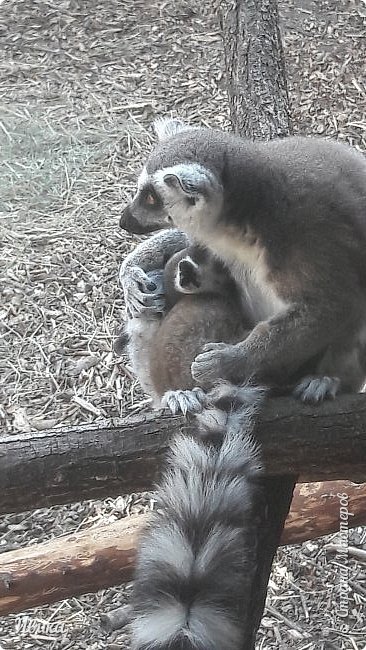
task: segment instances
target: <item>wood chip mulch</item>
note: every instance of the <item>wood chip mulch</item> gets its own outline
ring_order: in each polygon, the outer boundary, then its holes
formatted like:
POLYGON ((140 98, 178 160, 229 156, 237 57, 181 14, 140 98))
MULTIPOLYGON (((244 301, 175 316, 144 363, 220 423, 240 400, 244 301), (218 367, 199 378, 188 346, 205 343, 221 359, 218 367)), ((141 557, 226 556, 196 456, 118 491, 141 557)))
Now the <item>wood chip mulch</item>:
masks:
MULTIPOLYGON (((119 262, 137 240, 118 231, 118 215, 134 188, 135 177, 152 142, 151 121, 156 115, 177 114, 204 125, 229 127, 223 72, 224 66, 218 26, 211 1, 175 0, 0 0, 0 297, 0 424, 2 432, 11 433, 100 420, 147 407, 124 359, 113 354, 113 339, 123 318, 123 305, 117 281, 119 262)), ((280 5, 295 129, 299 132, 339 137, 366 151, 366 0, 340 1, 285 0, 280 5)), ((258 650, 366 650, 366 567, 351 557, 348 562, 349 610, 346 629, 339 610, 341 566, 324 549, 325 544, 338 538, 334 536, 279 550, 271 579, 267 608, 258 637, 258 650)), ((100 625, 99 615, 128 602, 128 586, 68 600, 0 619, 0 650, 86 650, 129 648, 129 628, 108 634, 100 625)), ((145 494, 95 501, 0 517, 0 552, 119 518, 151 507, 145 494)), ((350 533, 350 544, 366 549, 366 529, 358 528, 350 533)))

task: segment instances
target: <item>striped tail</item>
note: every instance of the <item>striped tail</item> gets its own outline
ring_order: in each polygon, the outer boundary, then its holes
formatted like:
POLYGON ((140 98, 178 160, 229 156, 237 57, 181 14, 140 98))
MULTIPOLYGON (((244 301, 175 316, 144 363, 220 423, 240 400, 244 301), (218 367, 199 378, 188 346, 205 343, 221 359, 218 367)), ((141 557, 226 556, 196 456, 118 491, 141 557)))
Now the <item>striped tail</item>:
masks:
MULTIPOLYGON (((167 468, 157 494, 157 508, 141 540, 137 565, 133 597, 134 618, 133 623, 133 649, 138 650, 243 650, 243 631, 250 607, 250 588, 256 568, 256 538, 258 526, 255 513, 262 499, 261 484, 261 464, 258 449, 252 437, 253 415, 264 394, 264 390, 247 385, 235 394, 235 400, 240 402, 230 414, 214 407, 201 415, 197 426, 201 432, 218 434, 220 427, 223 437, 221 445, 182 435, 173 440, 167 468)), ((226 385, 221 391, 226 401, 230 391, 226 385)))

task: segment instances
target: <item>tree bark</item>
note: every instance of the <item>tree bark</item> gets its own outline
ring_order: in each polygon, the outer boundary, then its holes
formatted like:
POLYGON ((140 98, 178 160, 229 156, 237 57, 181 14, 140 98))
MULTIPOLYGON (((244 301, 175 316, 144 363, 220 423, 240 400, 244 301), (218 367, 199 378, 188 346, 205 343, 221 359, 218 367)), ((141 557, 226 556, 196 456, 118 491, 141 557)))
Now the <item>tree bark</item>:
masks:
MULTIPOLYGON (((26 548, 0 554, 0 616, 67 598, 117 585, 132 579, 138 536, 148 516, 139 515, 122 519, 111 524, 90 529, 26 548)), ((360 485, 340 481, 298 485, 295 490, 291 508, 281 539, 281 544, 298 543, 338 531, 340 524, 340 499, 338 495, 343 495, 342 505, 346 497, 350 527, 366 524, 366 484, 360 485)), ((125 620, 125 613, 117 610, 116 626, 120 627, 125 620)))
POLYGON ((219 13, 224 45, 225 63, 231 120, 235 132, 252 139, 269 139, 288 135, 292 130, 291 125, 284 58, 279 23, 277 0, 229 0, 220 3, 219 13))
MULTIPOLYGON (((0 437, 0 513, 16 512, 61 503, 65 503, 151 489, 157 477, 162 457, 173 434, 192 429, 185 419, 164 414, 149 413, 118 422, 84 425, 74 428, 61 428, 39 432, 0 437)), ((337 479, 366 480, 366 398, 363 394, 338 398, 316 408, 303 405, 290 398, 270 399, 260 416, 254 433, 261 443, 267 475, 277 477, 285 473, 300 475, 302 481, 315 481, 337 479)))
MULTIPOLYGON (((254 139, 267 139, 289 135, 291 131, 291 127, 285 67, 279 24, 277 0, 230 0, 220 4, 220 15, 224 46, 225 62, 231 119, 234 131, 243 136, 254 139)), ((265 497, 263 511, 258 513, 259 529, 259 538, 256 556, 256 573, 252 584, 251 607, 247 615, 242 650, 254 650, 257 631, 263 614, 268 584, 272 563, 289 509, 296 480, 296 474, 264 479, 264 487, 265 497)), ((282 466, 282 471, 286 473, 286 468, 282 466)))
POLYGON ((107 588, 128 581, 132 579, 136 552, 137 534, 143 521, 144 517, 129 517, 112 525, 88 530, 63 537, 40 544, 0 554, 0 615, 5 615, 70 597, 107 588))
MULTIPOLYGON (((184 418, 149 413, 143 416, 107 423, 84 425, 74 428, 59 428, 48 431, 0 437, 0 513, 13 512, 57 504, 151 489, 157 477, 161 459, 173 434, 192 429, 184 418)), ((290 398, 269 399, 257 423, 255 433, 261 443, 266 471, 269 476, 281 476, 284 472, 299 475, 302 481, 313 481, 337 479, 366 481, 366 396, 361 395, 343 397, 315 408, 303 405, 290 398)))
POLYGON ((348 521, 349 529, 366 524, 366 483, 360 484, 344 481, 326 481, 300 484, 296 486, 292 503, 281 538, 281 545, 297 544, 326 535, 338 532, 340 528, 341 507, 347 508, 349 516, 348 521))

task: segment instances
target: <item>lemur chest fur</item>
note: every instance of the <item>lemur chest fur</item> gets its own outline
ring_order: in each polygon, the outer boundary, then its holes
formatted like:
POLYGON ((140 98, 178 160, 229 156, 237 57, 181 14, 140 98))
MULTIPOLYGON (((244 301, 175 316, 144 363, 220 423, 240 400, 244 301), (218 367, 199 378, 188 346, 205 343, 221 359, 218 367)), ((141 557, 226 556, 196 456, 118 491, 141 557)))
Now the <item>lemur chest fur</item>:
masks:
POLYGON ((265 320, 286 309, 288 305, 277 293, 275 284, 269 280, 269 270, 266 258, 266 250, 258 243, 254 243, 249 235, 245 240, 223 234, 206 242, 211 249, 228 267, 237 284, 241 288, 243 301, 248 311, 249 307, 254 322, 265 320))

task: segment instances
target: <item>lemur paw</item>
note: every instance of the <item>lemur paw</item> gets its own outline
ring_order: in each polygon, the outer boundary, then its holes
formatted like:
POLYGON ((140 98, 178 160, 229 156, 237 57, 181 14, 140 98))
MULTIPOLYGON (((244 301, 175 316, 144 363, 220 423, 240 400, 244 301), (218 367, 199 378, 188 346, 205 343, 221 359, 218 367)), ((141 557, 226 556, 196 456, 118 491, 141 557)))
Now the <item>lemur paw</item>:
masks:
POLYGON ((337 377, 317 376, 305 376, 293 390, 294 396, 306 403, 316 404, 328 399, 334 399, 336 396, 340 386, 340 381, 337 377))
POLYGON ((139 266, 130 266, 120 276, 120 280, 124 293, 125 302, 127 313, 130 318, 134 318, 144 315, 160 313, 164 310, 165 304, 163 285, 163 270, 157 270, 146 273, 139 266))
POLYGON ((206 402, 206 395, 201 388, 194 388, 191 390, 185 390, 167 391, 163 396, 161 402, 161 407, 170 409, 171 413, 174 415, 181 413, 185 416, 188 414, 196 414, 201 412, 206 402))
POLYGON ((202 351, 195 359, 191 366, 191 373, 194 380, 199 384, 204 385, 208 383, 212 383, 218 379, 230 379, 233 368, 237 359, 237 351, 235 346, 223 343, 209 343, 204 346, 202 351))

